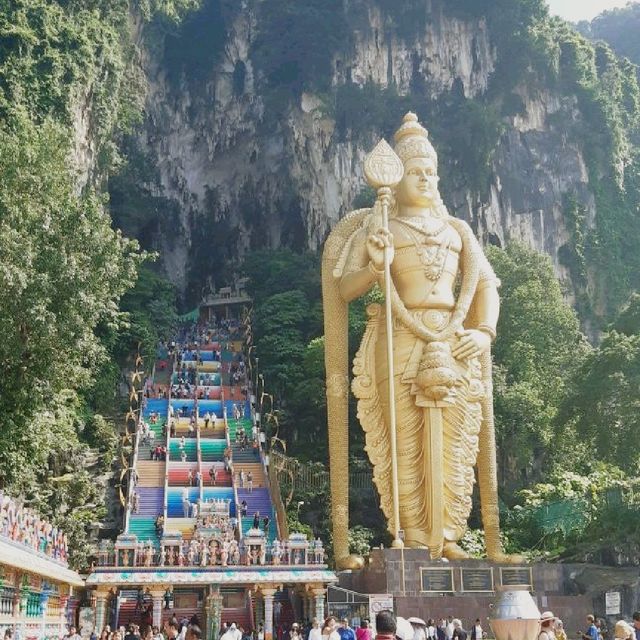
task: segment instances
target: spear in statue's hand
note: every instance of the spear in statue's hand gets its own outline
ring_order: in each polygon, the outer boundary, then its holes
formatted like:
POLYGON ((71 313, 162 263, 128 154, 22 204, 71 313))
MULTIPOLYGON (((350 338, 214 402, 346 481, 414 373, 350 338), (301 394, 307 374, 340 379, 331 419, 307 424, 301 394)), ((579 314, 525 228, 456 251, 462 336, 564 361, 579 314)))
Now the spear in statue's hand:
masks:
MULTIPOLYGON (((393 356, 393 329, 391 299, 390 248, 385 241, 384 252, 384 286, 387 346, 388 379, 389 385, 389 429, 391 444, 391 456, 393 511, 393 527, 394 539, 391 546, 398 548, 403 546, 400 534, 396 428, 395 394, 393 356)), ((402 162, 388 143, 383 138, 365 159, 364 170, 366 179, 371 186, 377 190, 377 201, 380 205, 382 210, 382 224, 386 237, 389 238, 389 229, 388 210, 393 189, 402 180, 404 169, 402 162)))

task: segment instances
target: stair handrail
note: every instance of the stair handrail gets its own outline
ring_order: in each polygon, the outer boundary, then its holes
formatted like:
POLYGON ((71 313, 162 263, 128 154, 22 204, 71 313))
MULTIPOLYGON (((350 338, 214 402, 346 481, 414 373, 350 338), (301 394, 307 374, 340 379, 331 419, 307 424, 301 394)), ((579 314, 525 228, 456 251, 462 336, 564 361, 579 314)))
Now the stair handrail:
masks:
POLYGON ((166 450, 165 461, 164 486, 163 521, 163 531, 167 524, 168 506, 168 492, 169 484, 168 480, 169 472, 170 450, 171 432, 170 413, 173 376, 176 372, 177 356, 177 342, 176 345, 176 350, 173 355, 173 363, 169 386, 168 395, 167 414, 166 429, 165 446, 166 450))
POLYGON ((275 509, 277 533, 278 539, 288 539, 289 535, 289 530, 287 516, 282 497, 280 485, 277 474, 273 465, 266 465, 264 458, 261 452, 262 461, 265 472, 265 479, 268 484, 268 488, 271 499, 275 509))
MULTIPOLYGON (((201 435, 199 419, 199 411, 196 406, 196 443, 197 465, 197 469, 200 474, 199 493, 200 504, 204 503, 203 488, 204 476, 203 472, 202 463, 201 435)), ((197 382, 196 384, 196 398, 197 396, 197 382)), ((196 378, 197 380, 197 373, 196 378)))
MULTIPOLYGON (((233 457, 231 457, 230 473, 231 477, 231 483, 236 511, 236 518, 238 522, 238 540, 241 541, 243 537, 242 515, 239 509, 239 500, 236 482, 235 481, 235 473, 233 463, 233 457)), ((222 411, 224 423, 225 439, 228 449, 232 452, 233 450, 231 444, 228 419, 224 393, 224 386, 222 383, 222 369, 221 371, 221 389, 222 411)), ((221 364, 222 362, 222 348, 221 350, 221 364)))
MULTIPOLYGON (((128 533, 129 529, 133 492, 137 484, 136 478, 137 474, 137 464, 139 440, 139 422, 136 421, 134 436, 133 453, 131 466, 132 474, 130 471, 127 493, 127 501, 125 511, 124 532, 128 533)), ((146 402, 144 398, 140 408, 140 416, 142 416, 146 402)))

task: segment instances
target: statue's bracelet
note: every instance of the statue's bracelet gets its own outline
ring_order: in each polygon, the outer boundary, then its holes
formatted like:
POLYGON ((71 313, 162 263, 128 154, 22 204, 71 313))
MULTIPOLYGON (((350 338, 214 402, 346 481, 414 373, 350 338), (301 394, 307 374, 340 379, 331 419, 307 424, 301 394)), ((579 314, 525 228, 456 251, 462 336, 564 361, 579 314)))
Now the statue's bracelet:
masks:
POLYGON ((382 275, 384 275, 384 270, 377 270, 371 261, 369 261, 368 266, 369 271, 373 274, 376 278, 382 275))
POLYGON ((477 330, 481 331, 489 335, 490 336, 492 343, 496 338, 497 334, 494 328, 486 324, 480 324, 477 328, 477 330))

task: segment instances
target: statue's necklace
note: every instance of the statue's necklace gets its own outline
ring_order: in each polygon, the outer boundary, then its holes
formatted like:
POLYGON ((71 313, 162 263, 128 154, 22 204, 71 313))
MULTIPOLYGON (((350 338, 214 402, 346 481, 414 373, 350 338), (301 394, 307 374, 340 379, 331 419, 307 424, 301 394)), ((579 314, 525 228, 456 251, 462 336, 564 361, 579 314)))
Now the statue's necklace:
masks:
POLYGON ((435 237, 439 235, 447 228, 448 224, 447 220, 442 220, 441 224, 430 230, 426 223, 426 219, 422 216, 415 216, 408 218, 395 218, 400 222, 426 236, 431 237, 435 237))
POLYGON ((445 220, 436 228, 432 230, 426 230, 423 217, 414 217, 412 218, 395 218, 400 222, 406 226, 408 231, 414 242, 417 253, 424 268, 425 277, 434 282, 438 281, 442 275, 448 255, 450 246, 450 240, 425 242, 429 237, 434 239, 444 231, 449 223, 445 220), (422 238, 416 237, 414 231, 425 237, 422 238))

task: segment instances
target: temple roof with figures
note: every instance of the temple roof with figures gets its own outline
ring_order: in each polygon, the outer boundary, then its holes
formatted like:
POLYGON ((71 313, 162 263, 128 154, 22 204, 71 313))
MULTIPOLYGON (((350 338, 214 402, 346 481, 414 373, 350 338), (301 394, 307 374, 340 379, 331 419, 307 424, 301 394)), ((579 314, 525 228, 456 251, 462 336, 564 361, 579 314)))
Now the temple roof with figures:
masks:
POLYGON ((158 584, 209 584, 232 585, 263 583, 332 583, 337 582, 336 574, 331 570, 316 568, 275 568, 239 567, 227 568, 215 567, 217 568, 179 570, 159 569, 146 570, 142 569, 128 570, 98 571, 94 572, 88 577, 86 582, 88 586, 123 584, 149 585, 158 584))

